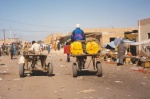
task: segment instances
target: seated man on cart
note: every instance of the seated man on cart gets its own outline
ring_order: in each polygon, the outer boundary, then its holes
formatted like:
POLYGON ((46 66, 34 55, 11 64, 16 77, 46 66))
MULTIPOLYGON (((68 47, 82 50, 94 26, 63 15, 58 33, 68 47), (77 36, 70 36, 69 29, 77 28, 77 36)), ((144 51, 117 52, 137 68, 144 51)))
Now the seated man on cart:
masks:
POLYGON ((80 24, 78 24, 77 23, 76 28, 72 33, 71 37, 71 41, 80 40, 85 40, 85 35, 82 29, 80 29, 80 24))
MULTIPOLYGON (((31 48, 28 49, 28 54, 32 56, 32 59, 31 57, 32 61, 32 64, 30 65, 34 65, 32 67, 35 65, 38 59, 38 56, 41 62, 42 67, 43 65, 43 58, 40 56, 39 56, 41 53, 40 44, 37 44, 36 41, 32 41, 32 45, 31 48), (32 54, 33 54, 34 55, 32 55, 32 54)), ((28 61, 30 61, 30 59, 29 58, 25 58, 25 62, 28 70, 28 61)))
POLYGON ((70 37, 72 42, 77 40, 82 41, 83 41, 82 44, 83 49, 84 53, 86 53, 85 48, 85 42, 84 42, 86 38, 84 33, 82 29, 80 29, 80 24, 76 24, 76 28, 72 33, 71 37, 70 37))
POLYGON ((40 44, 37 44, 36 41, 32 41, 32 44, 31 49, 30 47, 28 51, 32 53, 33 54, 40 54, 41 50, 40 48, 40 44))
MULTIPOLYGON (((85 39, 86 39, 85 35, 82 29, 80 29, 80 24, 76 24, 76 29, 73 31, 71 36, 70 37, 72 42, 77 41, 77 40, 81 42, 82 44, 82 48, 84 53, 86 53, 85 43, 85 39)), ((76 56, 77 60, 77 63, 78 61, 79 65, 82 65, 78 67, 80 68, 81 70, 81 66, 83 69, 85 66, 84 65, 87 58, 87 56, 85 56, 81 55, 82 56, 78 55, 80 56, 76 56)))

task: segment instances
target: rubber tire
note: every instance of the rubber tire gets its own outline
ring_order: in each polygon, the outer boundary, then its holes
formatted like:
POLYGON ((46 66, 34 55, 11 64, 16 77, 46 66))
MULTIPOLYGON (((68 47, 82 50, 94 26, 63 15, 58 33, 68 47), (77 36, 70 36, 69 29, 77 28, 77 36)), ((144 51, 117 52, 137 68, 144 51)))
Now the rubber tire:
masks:
POLYGON ((19 66, 19 73, 20 77, 24 77, 24 70, 25 72, 24 67, 24 63, 21 63, 19 66))
POLYGON ((78 75, 78 71, 76 63, 73 63, 72 67, 73 73, 73 77, 77 77, 78 75))
POLYGON ((102 77, 102 67, 101 63, 97 63, 96 66, 97 64, 97 75, 98 77, 102 77))
POLYGON ((53 65, 54 64, 50 63, 48 65, 48 71, 47 69, 48 73, 48 74, 46 75, 51 76, 53 75, 53 65))

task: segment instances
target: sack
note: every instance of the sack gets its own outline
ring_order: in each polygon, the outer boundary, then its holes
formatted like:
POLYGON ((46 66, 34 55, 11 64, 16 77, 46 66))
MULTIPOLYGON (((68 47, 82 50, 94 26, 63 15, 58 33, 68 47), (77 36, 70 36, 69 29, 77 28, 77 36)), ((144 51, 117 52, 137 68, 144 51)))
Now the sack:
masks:
POLYGON ((18 64, 25 63, 25 59, 24 56, 21 56, 19 59, 18 64))

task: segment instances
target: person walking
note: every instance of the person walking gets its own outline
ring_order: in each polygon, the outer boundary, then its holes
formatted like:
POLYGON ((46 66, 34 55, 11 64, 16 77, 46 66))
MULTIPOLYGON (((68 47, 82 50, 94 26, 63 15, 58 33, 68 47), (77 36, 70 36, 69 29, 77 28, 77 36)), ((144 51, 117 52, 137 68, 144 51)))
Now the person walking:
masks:
POLYGON ((1 47, 2 49, 2 53, 4 56, 5 52, 5 44, 3 43, 1 47))
POLYGON ((121 40, 120 44, 118 46, 118 55, 119 63, 118 61, 117 66, 122 65, 123 65, 124 56, 127 49, 127 48, 123 41, 121 40))
POLYGON ((53 47, 55 51, 57 50, 57 46, 56 42, 54 42, 53 47))
POLYGON ((16 49, 16 44, 13 44, 13 48, 14 48, 13 54, 16 55, 17 47, 16 49))
POLYGON ((60 50, 60 42, 58 41, 57 45, 57 49, 60 50))
POLYGON ((10 48, 10 53, 11 59, 13 59, 14 51, 14 46, 12 42, 10 48))
POLYGON ((48 53, 50 53, 50 45, 49 43, 47 47, 48 53))
POLYGON ((70 47, 69 42, 67 42, 65 47, 64 48, 64 54, 67 54, 67 62, 70 62, 70 47))

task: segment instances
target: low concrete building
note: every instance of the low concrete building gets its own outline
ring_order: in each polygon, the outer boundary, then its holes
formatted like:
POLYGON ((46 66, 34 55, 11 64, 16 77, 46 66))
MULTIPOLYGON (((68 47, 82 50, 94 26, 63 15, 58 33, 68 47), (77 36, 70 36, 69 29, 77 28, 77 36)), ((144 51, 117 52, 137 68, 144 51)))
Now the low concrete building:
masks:
POLYGON ((139 36, 139 41, 146 40, 146 39, 150 39, 150 18, 146 18, 148 19, 139 20, 139 25, 138 23, 139 29, 139 35, 138 38, 139 36))
MULTIPOLYGON (((103 46, 108 43, 112 41, 117 37, 124 38, 125 36, 125 32, 136 30, 139 28, 84 28, 83 30, 86 36, 87 35, 89 36, 90 34, 96 34, 96 36, 95 36, 98 40, 99 41, 101 46, 103 46)), ((56 32, 56 34, 52 34, 47 37, 45 41, 45 43, 51 43, 52 45, 52 41, 53 41, 59 38, 61 43, 62 44, 69 39, 70 39, 70 34, 71 36, 72 32, 68 32, 70 33, 67 33, 67 35, 59 34, 59 36, 56 32)), ((91 35, 92 38, 93 35, 91 35)))
POLYGON ((20 38, 5 38, 5 40, 3 39, 4 40, 0 40, 0 45, 4 44, 3 43, 7 44, 11 44, 13 42, 20 42, 21 41, 20 38))
MULTIPOLYGON (((139 41, 144 41, 150 39, 150 18, 146 18, 146 19, 139 20, 138 23, 138 41, 141 42, 139 41)), ((138 45, 140 46, 137 46, 137 53, 141 53, 140 52, 142 49, 142 45, 138 45)))
POLYGON ((52 44, 58 40, 60 40, 63 35, 62 33, 57 33, 55 34, 50 34, 47 38, 46 36, 45 43, 46 44, 52 44))
MULTIPOLYGON (((136 30, 139 28, 90 28, 92 29, 87 28, 89 29, 84 29, 82 30, 86 33, 84 34, 93 33, 97 33, 99 35, 99 34, 102 35, 98 37, 101 37, 99 39, 101 47, 102 46, 103 46, 108 43, 112 41, 117 37, 124 38, 125 36, 125 32, 136 30)), ((69 33, 70 35, 72 34, 70 33, 69 33)))

